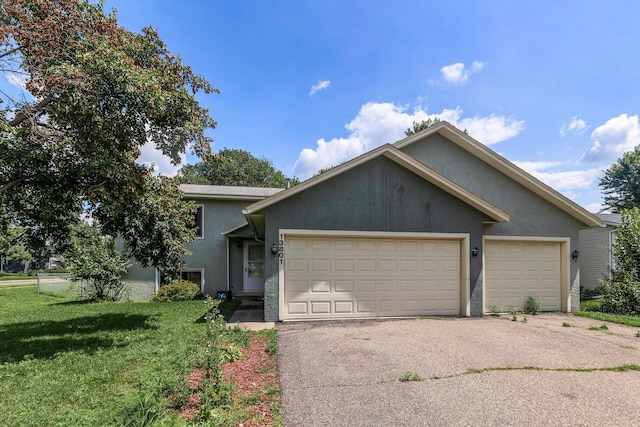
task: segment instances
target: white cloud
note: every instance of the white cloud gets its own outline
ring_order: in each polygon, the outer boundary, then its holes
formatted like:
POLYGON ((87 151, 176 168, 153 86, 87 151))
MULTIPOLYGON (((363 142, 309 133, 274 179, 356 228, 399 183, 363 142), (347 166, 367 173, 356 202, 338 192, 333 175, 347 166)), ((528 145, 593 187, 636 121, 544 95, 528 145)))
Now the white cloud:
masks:
POLYGON ((26 90, 26 82, 27 78, 25 75, 21 75, 13 72, 7 72, 5 75, 6 80, 11 84, 21 89, 22 90, 26 90))
POLYGON ((476 116, 472 118, 464 119, 457 122, 456 126, 461 129, 467 129, 470 136, 487 145, 494 144, 516 136, 524 129, 525 122, 516 120, 503 116, 498 116, 493 114, 488 117, 480 117, 476 116))
POLYGON ((565 137, 568 133, 579 134, 577 135, 584 133, 587 129, 587 125, 585 121, 581 119, 577 116, 574 116, 570 122, 562 126, 559 132, 562 137, 565 137))
POLYGON ((528 172, 535 177, 549 186, 570 198, 574 198, 577 190, 584 190, 591 189, 596 182, 601 172, 602 168, 594 168, 583 170, 559 170, 575 167, 575 162, 545 161, 536 162, 528 161, 513 161, 512 163, 528 172))
POLYGON ((592 203, 585 206, 585 209, 589 211, 590 212, 596 212, 594 213, 601 212, 605 212, 610 213, 609 208, 604 206, 602 203, 592 203))
POLYGON ((186 154, 180 154, 181 160, 181 164, 176 166, 171 164, 171 159, 167 156, 163 155, 161 151, 156 148, 153 142, 150 141, 141 147, 141 153, 136 162, 153 168, 155 173, 167 176, 175 176, 181 165, 186 163, 186 154))
POLYGON ((313 85, 310 91, 309 95, 312 96, 318 91, 326 89, 330 87, 331 83, 328 79, 324 81, 320 81, 315 85, 313 85))
POLYGON ((622 154, 635 148, 640 142, 640 126, 638 122, 638 116, 629 116, 626 114, 621 114, 620 116, 609 119, 605 124, 595 129, 591 136, 591 145, 587 152, 582 155, 581 160, 587 162, 612 162, 618 159, 622 154))
POLYGON ((528 172, 532 174, 536 172, 543 171, 548 169, 566 164, 566 162, 554 161, 540 161, 536 162, 532 161, 512 161, 512 163, 528 172))
POLYGON ((440 70, 442 77, 446 82, 456 84, 463 85, 467 83, 469 76, 482 70, 486 65, 486 63, 479 61, 474 61, 469 69, 466 69, 464 63, 460 62, 445 66, 443 66, 440 70))
POLYGON ((418 107, 409 113, 407 106, 399 106, 392 103, 377 103, 371 102, 362 106, 356 117, 344 127, 349 131, 348 137, 337 137, 330 140, 321 139, 317 141, 316 148, 307 148, 303 149, 293 167, 292 174, 302 179, 306 179, 322 168, 334 166, 346 161, 386 143, 392 143, 405 137, 404 131, 412 126, 412 123, 436 117, 449 122, 460 129, 467 129, 471 136, 486 144, 490 144, 502 141, 517 135, 524 128, 524 122, 500 116, 492 115, 488 117, 476 117, 465 119, 461 119, 463 112, 459 106, 454 109, 444 109, 440 114, 430 114, 418 107))

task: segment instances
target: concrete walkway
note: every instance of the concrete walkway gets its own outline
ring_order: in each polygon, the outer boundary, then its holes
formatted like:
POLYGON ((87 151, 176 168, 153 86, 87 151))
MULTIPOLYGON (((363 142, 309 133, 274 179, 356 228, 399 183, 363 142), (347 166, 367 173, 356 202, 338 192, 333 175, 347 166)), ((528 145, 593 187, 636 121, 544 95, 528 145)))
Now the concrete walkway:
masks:
POLYGON ((228 327, 238 327, 249 330, 260 330, 271 329, 275 327, 275 322, 264 322, 264 306, 262 300, 252 300, 248 299, 242 301, 240 305, 233 314, 228 322, 228 327))

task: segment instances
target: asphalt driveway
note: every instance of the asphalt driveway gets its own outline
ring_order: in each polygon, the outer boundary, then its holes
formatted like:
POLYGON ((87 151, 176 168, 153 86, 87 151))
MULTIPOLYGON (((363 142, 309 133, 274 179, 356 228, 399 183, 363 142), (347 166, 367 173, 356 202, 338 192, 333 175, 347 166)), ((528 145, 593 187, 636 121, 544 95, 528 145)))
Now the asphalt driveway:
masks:
POLYGON ((527 322, 512 322, 510 316, 480 318, 343 321, 290 323, 278 325, 278 367, 281 385, 281 396, 286 426, 445 426, 449 425, 542 426, 640 426, 640 372, 636 370, 619 371, 625 365, 640 365, 640 338, 636 337, 638 329, 607 323, 608 329, 590 330, 606 323, 567 315, 545 314, 529 317, 527 322), (419 375, 423 381, 399 381, 406 372, 419 375))

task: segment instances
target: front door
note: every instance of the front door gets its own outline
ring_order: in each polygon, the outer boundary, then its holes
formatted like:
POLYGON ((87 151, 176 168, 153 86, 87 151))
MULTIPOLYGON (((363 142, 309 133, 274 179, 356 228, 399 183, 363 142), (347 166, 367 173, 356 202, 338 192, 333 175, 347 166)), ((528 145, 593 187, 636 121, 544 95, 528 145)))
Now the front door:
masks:
POLYGON ((244 291, 264 290, 264 244, 254 241, 244 241, 244 291))

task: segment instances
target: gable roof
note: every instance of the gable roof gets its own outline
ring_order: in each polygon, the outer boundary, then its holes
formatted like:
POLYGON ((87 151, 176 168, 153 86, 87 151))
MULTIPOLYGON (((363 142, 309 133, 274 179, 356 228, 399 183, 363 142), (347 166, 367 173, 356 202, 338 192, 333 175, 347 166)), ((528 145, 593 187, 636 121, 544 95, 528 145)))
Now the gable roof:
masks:
POLYGON ((603 226, 603 222, 599 217, 585 209, 523 170, 470 136, 447 122, 443 121, 420 132, 410 136, 393 144, 396 148, 400 149, 437 133, 449 140, 499 171, 578 220, 590 227, 603 226))
POLYGON ((220 200, 261 200, 284 190, 281 188, 245 187, 235 186, 198 185, 189 184, 180 184, 179 187, 183 192, 187 198, 217 199, 220 200))
POLYGON ((385 144, 358 157, 310 179, 261 201, 254 203, 243 210, 243 214, 248 217, 261 211, 267 207, 273 205, 347 171, 381 156, 388 158, 469 205, 488 216, 495 222, 508 222, 510 215, 477 196, 404 153, 397 148, 389 144, 385 144))

